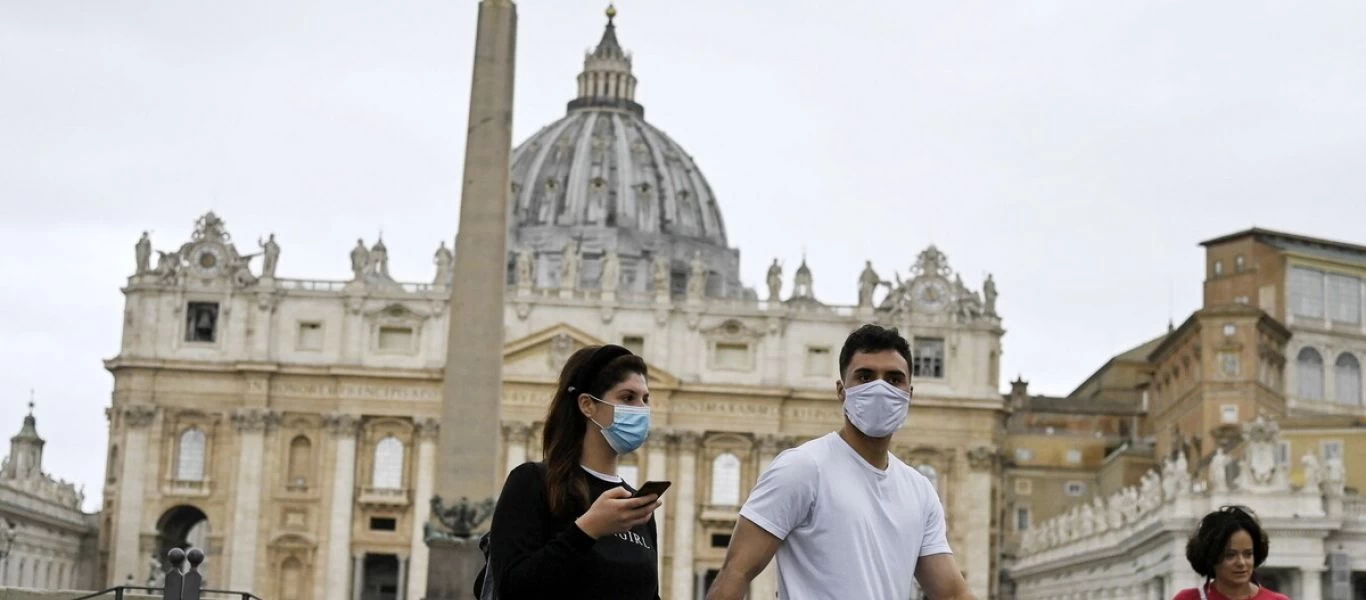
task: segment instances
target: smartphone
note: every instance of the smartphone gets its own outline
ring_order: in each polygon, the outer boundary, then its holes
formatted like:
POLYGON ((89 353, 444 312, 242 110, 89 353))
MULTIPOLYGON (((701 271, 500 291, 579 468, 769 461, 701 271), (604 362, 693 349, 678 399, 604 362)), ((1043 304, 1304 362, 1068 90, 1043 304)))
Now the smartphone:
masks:
POLYGON ((632 498, 639 498, 650 495, 662 496, 671 485, 671 481, 647 481, 636 491, 632 498))

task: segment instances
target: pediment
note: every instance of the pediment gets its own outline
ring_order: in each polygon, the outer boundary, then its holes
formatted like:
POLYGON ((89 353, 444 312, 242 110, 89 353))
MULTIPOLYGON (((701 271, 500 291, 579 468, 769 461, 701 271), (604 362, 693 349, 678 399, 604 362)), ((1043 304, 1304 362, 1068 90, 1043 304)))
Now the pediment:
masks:
POLYGON ((764 337, 764 332, 747 324, 741 320, 733 318, 729 318, 721 322, 701 330, 704 337, 714 340, 733 341, 754 341, 764 337))
POLYGON ((363 314, 372 319, 382 319, 388 321, 421 321, 431 316, 429 313, 417 311, 403 303, 396 302, 392 302, 366 312, 363 314))
MULTIPOLYGON (((563 364, 573 352, 583 347, 610 343, 567 324, 561 323, 504 344, 504 375, 518 379, 554 382, 558 377, 563 364)), ((676 376, 650 362, 648 357, 644 357, 649 370, 648 385, 652 388, 673 389, 681 382, 676 376)))

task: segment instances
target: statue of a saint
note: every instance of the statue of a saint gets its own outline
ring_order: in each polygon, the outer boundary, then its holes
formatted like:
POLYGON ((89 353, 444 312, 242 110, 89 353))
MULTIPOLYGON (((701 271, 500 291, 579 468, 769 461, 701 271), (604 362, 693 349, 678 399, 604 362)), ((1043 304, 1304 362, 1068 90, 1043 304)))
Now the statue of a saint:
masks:
POLYGON ((149 572, 147 582, 147 587, 158 587, 163 583, 166 572, 161 561, 154 552, 149 558, 148 566, 149 572))
POLYGON ((516 283, 518 287, 525 288, 530 288, 534 286, 534 254, 532 250, 524 248, 517 253, 516 262, 516 283))
POLYGON ((141 236, 135 246, 136 262, 136 269, 135 274, 140 275, 146 273, 150 270, 150 260, 152 249, 148 231, 143 231, 141 236))
POLYGON ((389 275, 387 261, 387 248, 380 237, 369 252, 369 259, 368 270, 370 273, 388 279, 389 275))
POLYGON ((262 278, 274 278, 280 251, 278 244, 276 243, 274 234, 270 233, 268 237, 264 242, 258 238, 258 244, 263 250, 262 278))
POLYGON ((996 305, 998 294, 995 282, 991 274, 988 274, 984 286, 985 308, 985 313, 990 316, 996 316, 996 305))
POLYGON ((878 286, 884 283, 880 278, 873 268, 869 259, 859 278, 858 306, 861 308, 870 308, 874 305, 872 299, 875 291, 878 286))
POLYGON ((1302 490, 1306 493, 1318 494, 1321 490, 1321 467, 1320 462, 1316 454, 1309 452, 1304 455, 1301 460, 1304 483, 1302 490))
POLYGON ((696 251, 690 265, 690 270, 687 282, 687 296, 689 300, 701 300, 705 295, 707 276, 707 267, 701 256, 701 251, 696 251))
POLYGON ((767 272, 768 302, 779 302, 782 285, 782 268, 776 257, 767 272))
POLYGON ((578 285, 579 273, 579 262, 578 247, 575 241, 571 241, 566 243, 562 252, 560 287, 562 289, 576 289, 578 285))
POLYGON ((602 263, 602 268, 600 278, 600 287, 603 292, 613 292, 618 288, 620 277, 620 259, 615 249, 609 249, 605 254, 602 263))
POLYGON ((434 284, 441 285, 447 285, 453 282, 453 254, 450 249, 446 247, 443 240, 435 253, 433 260, 436 267, 436 274, 434 280, 434 284))
POLYGON ((1209 479, 1212 490, 1216 492, 1228 492, 1228 477, 1227 473, 1229 461, 1229 457, 1225 453, 1222 447, 1219 447, 1211 459, 1209 465, 1209 479))
POLYGON ((369 251, 364 244, 363 239, 358 239, 356 247, 351 251, 350 256, 351 263, 354 279, 359 280, 363 279, 367 268, 370 262, 370 255, 369 251))

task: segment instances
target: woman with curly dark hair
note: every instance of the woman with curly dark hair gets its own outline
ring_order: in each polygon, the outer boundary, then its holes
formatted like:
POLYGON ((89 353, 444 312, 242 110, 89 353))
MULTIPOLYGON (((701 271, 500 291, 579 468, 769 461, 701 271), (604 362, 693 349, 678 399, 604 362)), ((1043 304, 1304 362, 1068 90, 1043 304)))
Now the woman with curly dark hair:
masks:
POLYGON ((1187 545, 1187 559, 1191 566, 1205 580, 1199 587, 1183 590, 1176 595, 1173 600, 1289 600, 1288 597, 1262 587, 1257 582, 1255 571, 1267 558, 1269 547, 1268 537, 1250 510, 1240 506, 1225 506, 1204 516, 1187 545))
POLYGON ((647 369, 643 360, 621 346, 609 345, 581 348, 564 365, 545 421, 543 437, 544 462, 527 462, 509 473, 494 512, 488 539, 488 564, 484 586, 492 585, 492 596, 500 600, 589 599, 655 600, 659 597, 657 535, 653 512, 660 505, 655 494, 632 499, 635 490, 617 474, 618 456, 636 451, 646 440, 650 427, 649 391, 646 384, 647 369))

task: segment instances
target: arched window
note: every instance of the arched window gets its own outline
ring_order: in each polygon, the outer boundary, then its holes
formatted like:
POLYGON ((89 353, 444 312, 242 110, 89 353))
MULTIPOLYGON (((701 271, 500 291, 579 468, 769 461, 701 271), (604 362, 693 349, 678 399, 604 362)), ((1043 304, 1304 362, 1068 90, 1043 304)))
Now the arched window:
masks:
POLYGON ((1324 373, 1322 356, 1312 347, 1305 347, 1298 354, 1296 364, 1297 391, 1300 398, 1307 400, 1324 400, 1324 373))
POLYGON ((179 441, 178 461, 176 471, 176 479, 182 481, 202 481, 204 476, 205 446, 205 435, 199 428, 192 428, 184 431, 181 435, 179 441))
POLYGON ((1361 369, 1360 364, 1354 355, 1344 352, 1337 358, 1335 366, 1335 393, 1337 402, 1350 405, 1357 405, 1361 403, 1361 369))
POLYGON ((939 484, 939 476, 937 470, 929 464, 921 464, 916 466, 916 470, 926 477, 935 489, 938 490, 939 484))
POLYGON ((713 460, 712 469, 711 494, 711 506, 739 506, 740 492, 740 459, 733 453, 727 452, 718 456, 713 460))
POLYGON ((288 479, 286 483, 289 489, 303 490, 309 487, 309 477, 312 465, 312 459, 311 442, 305 435, 298 435, 290 443, 287 475, 288 479))
POLYGON ((281 567, 280 588, 280 596, 281 600, 298 600, 301 598, 302 582, 302 565, 298 559, 294 557, 290 557, 284 561, 281 567))
POLYGON ((404 450, 402 442, 393 436, 387 436, 377 444, 374 455, 374 462, 372 474, 372 487, 379 489, 401 489, 403 480, 404 450))

